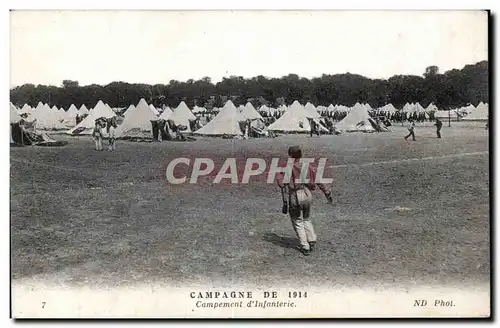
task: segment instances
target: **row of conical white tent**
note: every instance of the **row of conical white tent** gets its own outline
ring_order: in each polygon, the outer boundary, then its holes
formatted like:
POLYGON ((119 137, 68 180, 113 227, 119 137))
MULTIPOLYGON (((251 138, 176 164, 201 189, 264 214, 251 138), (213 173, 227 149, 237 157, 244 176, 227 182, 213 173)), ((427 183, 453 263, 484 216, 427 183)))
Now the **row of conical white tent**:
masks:
MULTIPOLYGON (((173 111, 168 107, 158 116, 159 112, 152 106, 147 104, 147 102, 142 98, 136 106, 130 105, 124 113, 124 117, 123 121, 117 128, 115 133, 116 137, 133 136, 152 131, 152 126, 151 121, 156 121, 160 119, 171 120, 176 124, 186 126, 186 132, 192 132, 190 126, 190 121, 196 120, 196 116, 189 109, 185 102, 181 102, 173 111)), ((102 117, 111 118, 116 116, 115 112, 100 100, 95 107, 85 119, 67 133, 71 134, 91 134, 95 125, 95 120, 102 117)))
MULTIPOLYGON (((63 109, 58 109, 56 106, 50 107, 46 104, 39 102, 37 106, 33 108, 26 104, 20 109, 15 108, 18 115, 25 115, 24 120, 32 122, 36 120, 35 126, 37 129, 58 130, 62 130, 67 129, 75 125, 75 118, 77 114, 88 114, 89 112, 85 105, 82 105, 80 111, 72 104, 67 112, 63 109)), ((11 104, 14 108, 16 107, 11 104)))
POLYGON ((81 122, 71 129, 66 132, 72 134, 77 132, 79 134, 92 134, 93 129, 95 126, 95 120, 102 117, 111 118, 116 116, 115 112, 111 108, 111 107, 99 100, 95 107, 89 112, 88 116, 84 118, 81 122))
MULTIPOLYGON (((131 131, 151 131, 151 121, 159 119, 170 119, 176 123, 187 127, 187 132, 191 132, 189 122, 197 118, 182 101, 173 112, 168 108, 158 117, 157 112, 142 98, 137 106, 132 105, 125 111, 123 123, 117 128, 116 137, 126 136, 131 131)), ((239 122, 248 121, 263 120, 261 115, 250 102, 238 109, 229 100, 212 120, 194 133, 205 135, 242 135, 239 122)), ((306 132, 311 130, 309 119, 316 120, 320 129, 326 131, 327 129, 319 123, 320 115, 316 107, 309 102, 303 107, 297 100, 289 107, 280 106, 279 110, 285 112, 278 120, 269 126, 269 130, 289 132, 306 132)), ((352 108, 337 106, 337 110, 346 110, 350 113, 343 121, 338 124, 338 129, 351 131, 358 130, 364 131, 372 126, 367 124, 369 106, 357 104, 352 108)), ((116 116, 113 110, 100 100, 87 117, 76 126, 68 131, 68 133, 91 134, 95 124, 95 119, 102 117, 110 118, 116 116)), ((33 116, 40 121, 40 128, 64 128, 55 109, 49 109, 47 105, 40 104, 33 113, 39 112, 33 116)), ((74 113, 77 111, 76 107, 72 106, 68 112, 74 113)))
MULTIPOLYGON (((425 112, 428 110, 424 109, 418 102, 414 104, 412 102, 411 104, 407 103, 404 106, 402 110, 403 112, 412 113, 420 113, 425 112)), ((431 110, 430 108, 429 111, 431 110)))
POLYGON ((152 128, 151 121, 156 121, 160 119, 173 121, 176 125, 182 125, 186 127, 186 132, 191 132, 190 121, 196 120, 196 116, 189 109, 185 102, 181 102, 173 111, 168 107, 158 116, 159 113, 152 106, 147 104, 145 100, 142 98, 136 106, 130 105, 124 115, 124 120, 118 127, 116 131, 116 137, 121 137, 134 134, 134 135, 140 132, 151 132, 152 128))
POLYGON ((10 104, 10 124, 19 122, 22 118, 20 115, 20 114, 16 107, 11 103, 10 104))
MULTIPOLYGON (((52 108, 52 114, 56 113, 59 115, 51 115, 48 119, 47 117, 40 119, 40 128, 45 129, 59 129, 64 127, 73 126, 75 114, 88 114, 88 109, 84 106, 79 110, 72 104, 67 112, 61 109, 57 112, 52 108), (65 121, 63 125, 61 121, 65 121)), ((192 113, 185 103, 181 102, 175 112, 177 114, 172 116, 174 112, 167 107, 159 117, 163 119, 171 119, 178 124, 188 127, 188 132, 191 132, 188 124, 189 120, 195 119, 193 112, 200 113, 207 112, 204 108, 195 106, 192 113)), ((341 105, 331 105, 328 107, 320 106, 316 107, 309 102, 303 108, 311 114, 310 116, 315 118, 319 116, 319 113, 323 114, 326 112, 338 112, 349 113, 351 108, 341 105)), ((239 112, 251 113, 247 118, 254 119, 262 119, 258 111, 249 102, 244 106, 240 106, 239 112)), ((283 105, 276 109, 268 107, 264 105, 258 110, 261 112, 266 112, 269 114, 274 114, 277 112, 281 114, 285 113, 288 108, 283 105)), ((407 104, 404 109, 410 112, 423 110, 419 104, 407 104)), ((396 111, 392 103, 378 109, 391 113, 396 111)), ((29 105, 25 104, 20 112, 27 112, 31 114, 37 110, 30 109, 29 105)), ((135 106, 131 104, 123 116, 127 117, 129 113, 132 113, 135 106)), ((159 115, 158 111, 153 105, 148 105, 155 115, 159 115)), ((365 107, 369 111, 373 110, 369 104, 365 103, 360 105, 365 107)), ((45 110, 35 116, 47 116, 48 112, 45 110)), ((40 108, 44 104, 40 103, 36 108, 40 108)), ((216 113, 221 109, 216 109, 216 113)))
MULTIPOLYGON (((320 130, 327 131, 327 129, 319 123, 320 116, 316 109, 311 106, 303 106, 296 100, 285 112, 282 116, 268 127, 268 130, 272 131, 289 132, 308 132, 311 130, 310 119, 315 120, 318 124, 320 130)), ((375 131, 369 121, 368 107, 361 104, 356 103, 349 111, 346 117, 341 121, 334 126, 340 131, 375 131)))
POLYGON ((458 111, 466 114, 466 116, 462 117, 462 120, 467 121, 487 121, 489 117, 489 105, 482 102, 480 102, 476 108, 472 105, 467 106, 460 109, 458 111))
MULTIPOLYGON (((307 132, 311 129, 309 119, 316 120, 321 131, 327 129, 318 122, 321 117, 319 110, 346 112, 347 116, 335 125, 338 130, 345 131, 370 131, 374 130, 369 121, 369 116, 368 112, 372 109, 370 105, 357 103, 351 108, 340 105, 331 105, 327 107, 316 107, 309 102, 303 107, 297 100, 289 107, 281 106, 276 110, 283 112, 282 116, 266 129, 272 131, 295 132, 307 132)), ((152 131, 151 122, 159 119, 172 120, 177 124, 187 126, 187 132, 191 132, 190 122, 197 118, 184 102, 180 103, 177 108, 172 111, 168 106, 158 118, 159 112, 152 106, 147 104, 145 100, 141 99, 137 106, 131 105, 125 112, 123 121, 117 129, 116 133, 117 137, 128 135, 130 131, 152 131)), ((194 133, 205 135, 242 135, 239 122, 248 121, 263 120, 261 115, 250 102, 236 110, 232 101, 228 101, 212 120, 194 133)), ((20 112, 27 111, 31 112, 30 116, 32 120, 36 119, 39 129, 63 129, 68 126, 64 123, 66 118, 76 116, 76 113, 88 111, 84 105, 79 111, 73 104, 68 111, 50 108, 45 104, 39 103, 34 111, 25 105, 19 112, 11 103, 11 114, 16 120, 20 112)), ((100 100, 86 118, 76 126, 68 131, 68 133, 90 134, 95 124, 95 119, 102 117, 110 118, 116 116, 115 112, 100 100)), ((487 105, 481 103, 478 107, 477 115, 470 115, 470 120, 483 119, 488 110, 487 105)), ((406 104, 404 110, 411 112, 426 111, 418 104, 406 104)), ((395 112, 396 110, 392 104, 388 104, 377 109, 380 111, 395 112)), ((266 106, 261 106, 260 111, 271 110, 266 106)), ((203 112, 199 106, 196 112, 203 112)), ((427 107, 433 109, 433 103, 427 107)))
POLYGON ((89 111, 85 105, 82 105, 80 109, 76 109, 78 108, 73 104, 69 107, 68 111, 66 111, 62 108, 58 109, 55 105, 51 108, 46 104, 39 102, 37 106, 34 108, 25 103, 21 109, 16 109, 19 114, 26 114, 30 115, 36 111, 38 109, 45 105, 54 111, 55 110, 63 112, 67 114, 72 117, 74 117, 78 114, 82 115, 86 115, 90 112, 89 111))
POLYGON ((460 108, 448 110, 440 110, 435 112, 435 117, 443 119, 447 119, 450 118, 454 120, 473 121, 487 121, 489 116, 489 108, 488 104, 481 102, 476 107, 471 104, 460 108))

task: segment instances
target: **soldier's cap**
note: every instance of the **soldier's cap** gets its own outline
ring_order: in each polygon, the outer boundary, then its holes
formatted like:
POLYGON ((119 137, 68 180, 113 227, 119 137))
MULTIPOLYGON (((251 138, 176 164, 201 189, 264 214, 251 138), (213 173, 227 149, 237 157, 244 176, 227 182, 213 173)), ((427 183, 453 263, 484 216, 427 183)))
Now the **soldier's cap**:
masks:
POLYGON ((295 158, 297 159, 302 157, 302 153, 300 147, 296 145, 292 146, 290 146, 288 150, 288 155, 293 158, 295 158))

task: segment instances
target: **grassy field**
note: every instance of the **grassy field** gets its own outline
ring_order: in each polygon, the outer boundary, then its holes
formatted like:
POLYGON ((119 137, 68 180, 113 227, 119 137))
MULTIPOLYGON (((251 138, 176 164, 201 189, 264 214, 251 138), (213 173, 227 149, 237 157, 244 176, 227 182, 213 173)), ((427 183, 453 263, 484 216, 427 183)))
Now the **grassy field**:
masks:
POLYGON ((442 139, 436 139, 432 125, 417 128, 417 142, 403 141, 406 130, 399 126, 393 127, 393 132, 374 134, 357 133, 309 138, 303 135, 287 135, 272 139, 232 140, 200 138, 194 142, 137 143, 118 141, 116 152, 95 152, 90 138, 53 136, 57 139, 69 139, 70 145, 63 147, 33 147, 11 148, 11 226, 12 278, 16 281, 33 279, 57 281, 61 285, 117 286, 148 282, 176 286, 197 283, 228 286, 241 283, 268 285, 299 283, 306 285, 334 285, 359 286, 381 284, 396 285, 489 283, 489 176, 488 133, 482 124, 455 124, 449 129, 445 121, 442 139), (208 178, 198 184, 168 185, 164 177, 166 164, 175 157, 210 157, 219 165, 229 156, 242 160, 248 157, 270 158, 285 155, 288 145, 300 144, 306 157, 327 157, 329 167, 325 175, 333 178, 334 205, 328 205, 320 191, 315 191, 312 219, 318 234, 318 250, 306 258, 292 247, 298 243, 288 216, 281 214, 281 198, 277 185, 269 185, 260 179, 251 179, 248 185, 212 184, 208 178))

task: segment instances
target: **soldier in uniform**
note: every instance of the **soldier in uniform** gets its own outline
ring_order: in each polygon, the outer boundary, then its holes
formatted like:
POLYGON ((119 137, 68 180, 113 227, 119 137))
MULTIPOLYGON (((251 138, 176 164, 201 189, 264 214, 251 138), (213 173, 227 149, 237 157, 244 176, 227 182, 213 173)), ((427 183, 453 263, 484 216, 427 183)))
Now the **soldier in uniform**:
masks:
POLYGON ((315 182, 316 176, 316 169, 309 165, 306 178, 310 181, 306 183, 295 182, 300 176, 302 165, 300 161, 302 154, 300 147, 296 146, 291 146, 288 151, 289 156, 295 160, 292 167, 290 181, 284 181, 284 174, 279 174, 277 178, 277 182, 281 189, 283 200, 283 207, 282 212, 285 214, 289 213, 292 223, 294 229, 300 242, 299 250, 306 256, 315 249, 317 237, 313 225, 310 220, 310 213, 312 201, 312 195, 311 190, 313 190, 318 186, 320 190, 324 193, 329 203, 333 203, 331 193, 323 183, 315 182))
POLYGON ((441 134, 440 132, 443 124, 442 123, 439 119, 439 118, 436 117, 435 124, 436 128, 437 138, 441 138, 441 134))
POLYGON ((94 140, 95 144, 95 148, 97 151, 101 151, 103 150, 102 143, 103 136, 102 133, 102 128, 101 121, 102 120, 98 119, 96 120, 95 121, 95 125, 93 129, 92 136, 94 140))
POLYGON ((415 135, 414 131, 415 127, 415 123, 416 122, 412 121, 408 124, 408 128, 409 134, 403 138, 406 140, 411 136, 413 141, 415 141, 415 135))
POLYGON ((116 118, 114 117, 107 121, 108 133, 108 140, 109 144, 108 147, 108 151, 114 151, 116 148, 115 143, 116 145, 116 141, 115 132, 117 127, 116 122, 116 118))

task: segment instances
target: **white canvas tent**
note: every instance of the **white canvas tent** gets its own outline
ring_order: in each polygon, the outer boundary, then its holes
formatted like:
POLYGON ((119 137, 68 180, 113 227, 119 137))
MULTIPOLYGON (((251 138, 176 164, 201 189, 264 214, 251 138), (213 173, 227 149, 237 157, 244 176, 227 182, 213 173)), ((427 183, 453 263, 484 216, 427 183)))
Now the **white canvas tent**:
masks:
MULTIPOLYGON (((11 103, 10 104, 10 123, 13 124, 18 123, 22 118, 17 111, 15 106, 11 103)), ((12 137, 12 125, 10 125, 10 144, 13 144, 14 142, 13 138, 12 137)))
POLYGON ((415 105, 415 111, 419 113, 424 112, 425 110, 420 104, 418 101, 415 105))
POLYGON ((148 105, 144 99, 141 99, 135 108, 133 108, 131 112, 129 112, 121 124, 117 128, 115 134, 117 138, 120 138, 128 136, 132 137, 135 136, 139 136, 150 135, 152 138, 152 125, 151 121, 155 121, 159 119, 158 118, 151 108, 148 105))
POLYGON ((72 134, 92 134, 93 129, 95 125, 95 120, 102 117, 107 118, 111 118, 117 115, 112 111, 110 107, 105 105, 100 99, 94 108, 88 115, 86 118, 73 128, 67 131, 67 133, 72 134))
POLYGON ((15 123, 19 122, 22 118, 19 114, 15 106, 11 103, 10 104, 10 123, 15 123))
POLYGON ((425 110, 425 111, 429 112, 433 111, 437 111, 438 109, 436 105, 432 103, 430 103, 425 110))
POLYGON ((336 124, 335 126, 338 130, 348 132, 357 132, 355 131, 364 132, 374 132, 375 130, 369 121, 370 116, 369 115, 366 107, 358 103, 356 103, 351 110, 344 119, 336 124))
POLYGON ((88 115, 90 112, 85 105, 86 104, 82 104, 81 108, 80 106, 79 114, 82 115, 88 115))
POLYGON ((442 119, 446 119, 451 118, 451 120, 455 120, 456 121, 460 116, 457 110, 455 109, 451 110, 439 110, 434 113, 434 117, 442 119))
POLYGON ((464 117, 463 118, 464 121, 488 121, 489 111, 489 107, 488 105, 481 102, 474 110, 472 110, 470 114, 464 117))
POLYGON ((74 127, 76 124, 76 117, 79 113, 78 109, 77 108, 74 104, 71 104, 68 110, 69 111, 63 111, 65 110, 61 108, 59 111, 64 122, 67 127, 74 127))
POLYGON ((47 104, 43 104, 39 103, 36 110, 30 116, 29 121, 36 121, 35 125, 35 129, 40 130, 63 130, 68 128, 62 121, 61 115, 57 109, 51 109, 47 104))
POLYGON ((310 124, 308 118, 307 119, 308 114, 302 106, 298 101, 294 101, 290 107, 286 110, 282 116, 268 127, 268 130, 272 131, 295 132, 309 132, 311 129, 310 124))
POLYGON ((404 112, 413 112, 412 108, 413 106, 414 105, 407 102, 404 106, 402 110, 404 112))
POLYGON ((158 110, 151 104, 149 106, 153 113, 157 116, 160 114, 158 110))
POLYGON ((59 121, 64 121, 66 118, 66 112, 63 110, 59 110, 55 105, 50 108, 51 113, 57 117, 55 118, 59 121))
POLYGON ((195 132, 195 134, 204 135, 228 135, 233 136, 237 135, 241 136, 242 134, 239 123, 238 118, 238 113, 236 108, 230 99, 219 112, 212 120, 202 127, 195 132))
POLYGON ((28 113, 27 118, 26 116, 25 121, 29 122, 33 122, 36 118, 34 114, 40 109, 43 107, 43 103, 41 102, 39 102, 35 108, 32 108, 32 111, 28 113))
POLYGON ((383 109, 384 111, 389 113, 392 114, 396 112, 398 110, 391 104, 393 103, 388 103, 390 104, 386 104, 383 109))
POLYGON ((135 108, 135 106, 136 105, 133 104, 129 105, 129 106, 124 113, 123 116, 126 117, 131 113, 132 113, 135 108))
POLYGON ((105 106, 114 113, 115 111, 108 105, 110 104, 104 103, 105 106))
POLYGON ((184 101, 181 101, 181 102, 173 112, 168 118, 168 119, 173 121, 176 125, 182 125, 187 127, 187 129, 183 131, 188 132, 192 132, 190 126, 190 121, 196 120, 196 116, 193 114, 184 101))
POLYGON ((247 103, 239 114, 239 120, 242 121, 250 120, 263 119, 262 116, 261 116, 250 102, 247 102, 247 103))
MULTIPOLYGON (((77 107, 73 104, 71 104, 67 112, 66 111, 68 118, 75 118, 78 113, 79 113, 77 107)), ((82 106, 83 108, 83 105, 82 106)))
POLYGON ((21 114, 31 114, 33 112, 33 108, 27 104, 24 104, 24 105, 19 112, 21 114))
POLYGON ((167 106, 159 117, 159 119, 166 120, 168 120, 171 116, 173 113, 173 111, 168 107, 167 106))
POLYGON ((475 108, 472 104, 470 104, 467 106, 462 108, 461 111, 462 112, 467 114, 471 114, 472 112, 476 110, 476 106, 475 108))
POLYGON ((320 118, 321 116, 318 112, 316 108, 312 103, 309 102, 303 107, 306 113, 308 118, 320 118))

